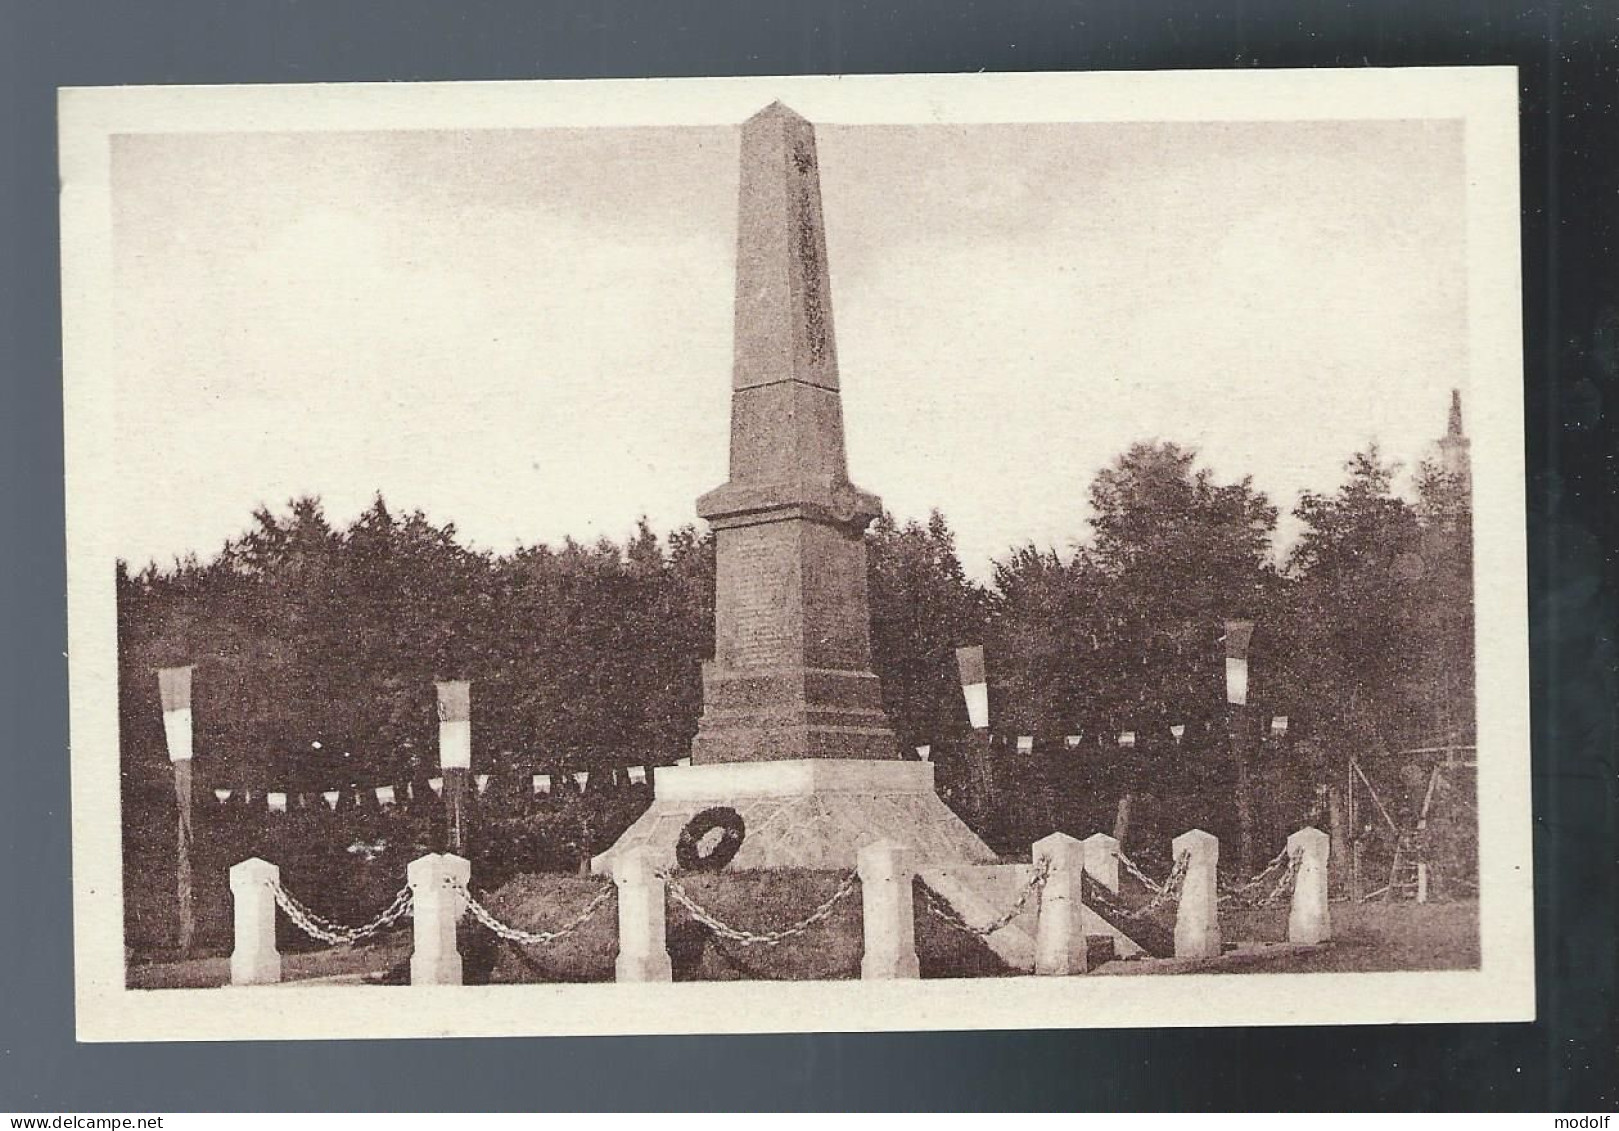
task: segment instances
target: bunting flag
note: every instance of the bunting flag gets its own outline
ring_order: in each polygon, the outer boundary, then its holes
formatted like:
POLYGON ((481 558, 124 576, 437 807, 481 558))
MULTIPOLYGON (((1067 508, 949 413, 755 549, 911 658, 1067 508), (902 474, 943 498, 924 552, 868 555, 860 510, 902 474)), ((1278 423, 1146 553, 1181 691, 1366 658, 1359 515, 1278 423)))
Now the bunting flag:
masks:
POLYGON ((267 805, 271 812, 285 812, 287 808, 287 796, 285 792, 273 791, 266 794, 267 805))
POLYGON ((1016 748, 1018 752, 1026 754, 1032 752, 1035 738, 1031 735, 1018 735, 1016 742, 1016 748))
POLYGON ((482 795, 486 792, 490 778, 490 774, 484 773, 476 775, 475 779, 478 793, 482 795))
POLYGON ((962 690, 971 726, 976 730, 988 729, 989 723, 989 710, 984 650, 980 644, 955 649, 962 690))
POLYGON ((230 789, 216 789, 212 790, 217 801, 222 804, 229 801, 233 791, 230 789))
POLYGON ((627 774, 629 783, 635 785, 645 784, 647 777, 646 766, 631 766, 627 768, 627 774))
POLYGON ((437 796, 442 796, 443 782, 445 780, 441 777, 428 778, 428 783, 433 793, 437 796))
POLYGON ((577 771, 572 774, 575 783, 582 793, 586 787, 589 774, 588 771, 577 771))
POLYGON ((322 797, 329 809, 336 811, 340 795, 340 791, 333 791, 326 791, 322 793, 322 797))
POLYGON ((916 752, 920 760, 924 762, 930 761, 931 753, 931 744, 925 744, 916 746, 916 752))
POLYGON ((1248 692, 1248 651, 1254 626, 1252 621, 1232 620, 1225 623, 1226 669, 1226 702, 1233 705, 1246 705, 1248 692))
POLYGON ((1120 747, 1129 748, 1133 748, 1136 743, 1136 732, 1132 731, 1121 731, 1118 737, 1118 743, 1120 747))
POLYGON ((466 681, 441 681, 436 683, 439 724, 439 763, 441 769, 469 769, 471 758, 470 700, 470 683, 466 681))
POLYGON ((392 806, 395 802, 395 787, 391 785, 388 786, 376 787, 374 792, 378 804, 384 806, 392 806))
POLYGON ((1072 749, 1076 748, 1082 743, 1082 736, 1078 734, 1070 734, 1065 737, 1065 744, 1067 748, 1072 749))
POLYGON ((549 774, 537 773, 532 775, 531 783, 532 785, 532 790, 535 795, 548 794, 551 792, 551 778, 549 774))
POLYGON ((1287 716, 1283 715, 1278 715, 1272 717, 1270 729, 1273 736, 1279 738, 1285 736, 1288 729, 1289 721, 1287 716))
POLYGON ((1179 744, 1184 736, 1186 728, 1184 724, 1177 723, 1172 725, 1169 729, 1175 742, 1179 744))

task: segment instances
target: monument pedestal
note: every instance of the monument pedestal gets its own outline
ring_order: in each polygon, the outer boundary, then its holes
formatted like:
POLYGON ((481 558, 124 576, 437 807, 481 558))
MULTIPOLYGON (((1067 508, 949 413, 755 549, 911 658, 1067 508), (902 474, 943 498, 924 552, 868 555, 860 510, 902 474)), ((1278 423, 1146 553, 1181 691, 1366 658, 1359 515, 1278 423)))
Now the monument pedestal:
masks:
POLYGON ((666 767, 655 770, 653 804, 607 851, 592 860, 592 871, 611 875, 615 857, 633 847, 646 847, 655 865, 672 868, 680 830, 701 810, 726 805, 742 816, 745 828, 741 849, 726 870, 791 868, 832 869, 853 868, 860 848, 885 839, 909 847, 919 861, 938 865, 995 863, 997 857, 935 793, 932 764, 894 760, 805 759, 666 767))

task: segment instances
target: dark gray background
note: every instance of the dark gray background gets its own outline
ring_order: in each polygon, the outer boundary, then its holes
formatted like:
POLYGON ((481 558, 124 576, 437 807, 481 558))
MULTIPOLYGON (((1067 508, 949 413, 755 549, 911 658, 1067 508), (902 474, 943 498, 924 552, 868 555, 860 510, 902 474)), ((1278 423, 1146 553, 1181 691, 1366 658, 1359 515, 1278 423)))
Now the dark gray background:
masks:
POLYGON ((1614 484, 1619 475, 1619 280, 1613 238, 1619 175, 1613 4, 1196 2, 1164 0, 913 0, 885 5, 784 0, 588 0, 573 5, 547 0, 94 3, 0 2, 0 610, 0 715, 7 752, 0 835, 8 860, 0 886, 0 1112, 371 1109, 1138 1107, 1612 1109, 1619 1100, 1615 1031, 1615 710, 1619 703, 1614 484), (57 224, 54 93, 59 85, 621 77, 697 75, 1206 68, 1507 63, 1521 67, 1527 449, 1529 466, 1539 1018, 1535 1025, 1269 1030, 82 1046, 73 1043, 57 224))

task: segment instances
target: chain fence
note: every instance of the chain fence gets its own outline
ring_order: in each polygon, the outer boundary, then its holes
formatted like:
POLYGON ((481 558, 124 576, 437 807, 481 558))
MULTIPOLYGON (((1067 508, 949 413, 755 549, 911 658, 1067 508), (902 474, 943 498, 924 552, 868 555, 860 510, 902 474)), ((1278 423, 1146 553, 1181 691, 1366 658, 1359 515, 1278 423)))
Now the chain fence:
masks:
POLYGON ((1291 892, 1302 857, 1302 852, 1286 847, 1258 873, 1245 883, 1227 888, 1219 897, 1219 903, 1253 907, 1272 907, 1291 892), (1266 892, 1266 884, 1271 885, 1266 892))
POLYGON ((1148 875, 1131 859, 1121 849, 1117 849, 1115 853, 1116 858, 1127 873, 1138 881, 1151 893, 1156 896, 1163 892, 1167 883, 1162 884, 1154 880, 1148 875))
POLYGON ((578 914, 557 928, 546 931, 527 931, 502 922, 472 895, 462 882, 447 881, 447 885, 463 897, 467 910, 475 920, 503 940, 529 945, 550 945, 574 933, 594 916, 606 904, 614 892, 611 883, 605 883, 578 914))
POLYGON ((348 927, 321 916, 293 897, 281 884, 279 880, 266 881, 277 904, 294 924, 307 935, 329 945, 351 946, 373 936, 390 927, 413 911, 413 896, 409 886, 401 888, 382 912, 366 924, 356 927, 348 927))
POLYGON ((786 927, 773 931, 758 932, 736 927, 725 922, 711 911, 698 903, 669 871, 657 871, 656 876, 665 882, 669 896, 689 913, 693 919, 707 927, 717 936, 746 946, 757 945, 774 946, 789 938, 802 934, 828 918, 837 905, 853 892, 858 882, 858 872, 852 869, 845 876, 833 894, 806 917, 786 927))
POLYGON ((1016 899, 1006 911, 989 923, 981 926, 970 924, 951 907, 942 896, 932 890, 925 882, 922 886, 925 907, 953 929, 981 938, 994 934, 1008 925, 1023 912, 1031 898, 1042 889, 1049 875, 1049 865, 1043 862, 1031 878, 1022 886, 1016 899))
POLYGON ((1182 852, 1176 856, 1171 871, 1162 884, 1156 884, 1139 876, 1154 894, 1142 905, 1124 910, 1123 914, 1133 920, 1145 919, 1167 905, 1178 905, 1191 859, 1190 853, 1182 852))

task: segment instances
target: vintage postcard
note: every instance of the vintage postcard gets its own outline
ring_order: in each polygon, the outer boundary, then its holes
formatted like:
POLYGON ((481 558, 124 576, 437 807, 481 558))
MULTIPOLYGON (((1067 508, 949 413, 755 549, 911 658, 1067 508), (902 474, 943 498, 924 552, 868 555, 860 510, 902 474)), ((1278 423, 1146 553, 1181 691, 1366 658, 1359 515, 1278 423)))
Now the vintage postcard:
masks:
POLYGON ((1528 1020, 1534 1013, 1515 72, 1451 69, 68 89, 60 94, 77 1032, 90 1041, 1528 1020))

